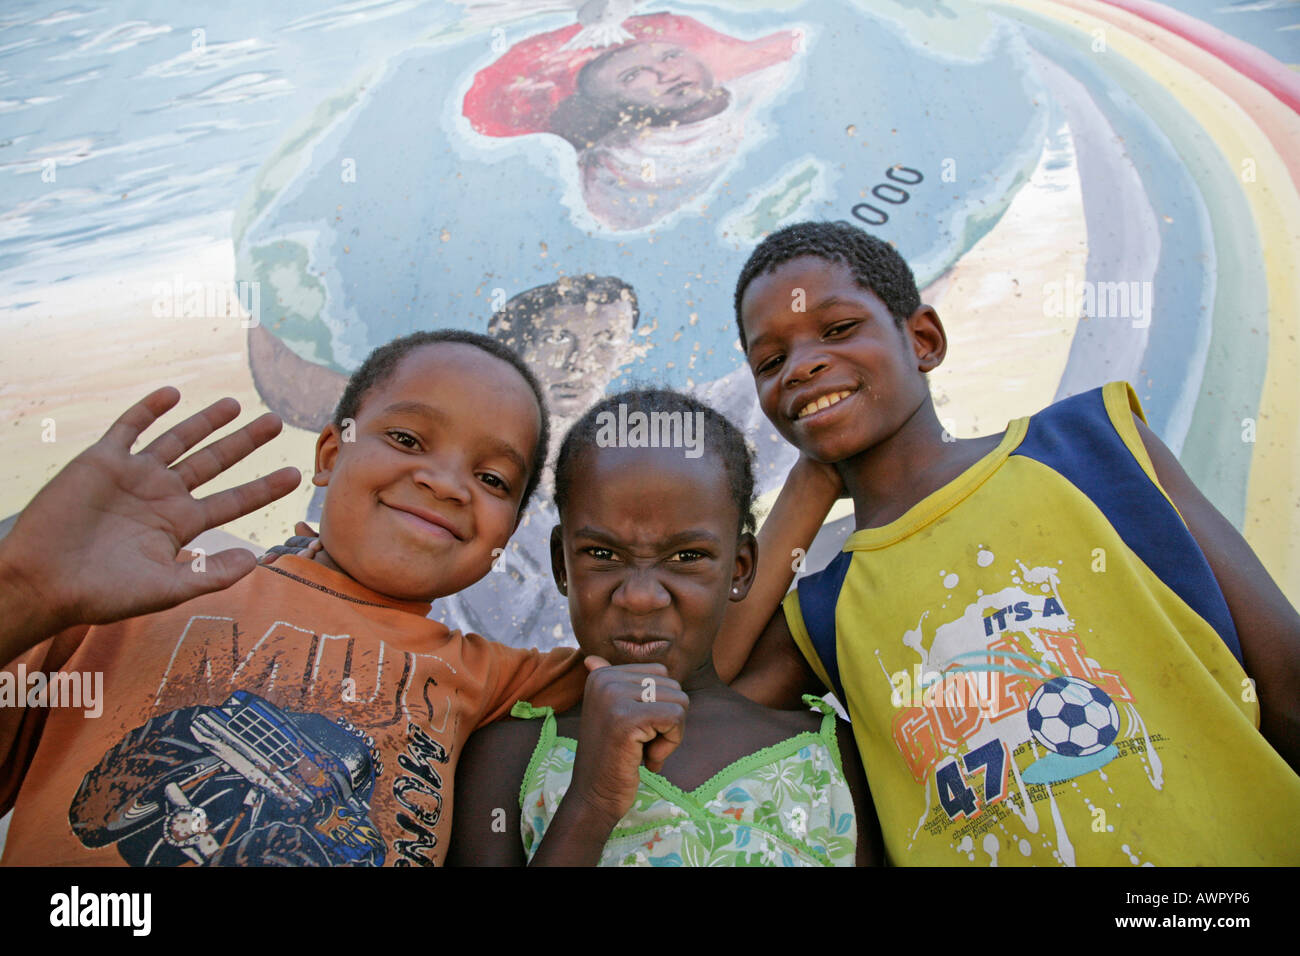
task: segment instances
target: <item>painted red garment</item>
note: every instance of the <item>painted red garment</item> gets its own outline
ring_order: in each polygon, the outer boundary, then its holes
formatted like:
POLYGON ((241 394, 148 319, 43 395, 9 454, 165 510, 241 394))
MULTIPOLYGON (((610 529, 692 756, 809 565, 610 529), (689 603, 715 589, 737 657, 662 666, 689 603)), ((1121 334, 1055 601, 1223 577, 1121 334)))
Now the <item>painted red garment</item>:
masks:
MULTIPOLYGON (((566 46, 582 29, 576 22, 560 29, 532 36, 512 46, 501 57, 477 73, 463 101, 463 113, 478 134, 494 137, 509 137, 550 131, 550 118, 560 103, 577 91, 577 77, 582 68, 609 48, 570 49, 566 46)), ((729 36, 688 17, 663 12, 626 19, 621 25, 638 42, 656 42, 678 46, 700 57, 717 83, 726 84, 736 78, 790 59, 800 46, 802 37, 794 31, 778 31, 754 41, 729 36)))

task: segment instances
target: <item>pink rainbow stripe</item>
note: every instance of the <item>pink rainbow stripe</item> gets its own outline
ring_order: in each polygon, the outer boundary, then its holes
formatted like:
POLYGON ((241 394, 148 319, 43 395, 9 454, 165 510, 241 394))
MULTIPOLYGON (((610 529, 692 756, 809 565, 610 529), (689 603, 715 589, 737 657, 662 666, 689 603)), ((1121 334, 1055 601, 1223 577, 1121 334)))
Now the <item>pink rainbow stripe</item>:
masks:
POLYGON ((1294 111, 1300 114, 1300 77, 1277 60, 1255 47, 1237 38, 1188 15, 1149 0, 1102 0, 1102 2, 1117 7, 1179 35, 1217 57, 1268 90, 1294 111))

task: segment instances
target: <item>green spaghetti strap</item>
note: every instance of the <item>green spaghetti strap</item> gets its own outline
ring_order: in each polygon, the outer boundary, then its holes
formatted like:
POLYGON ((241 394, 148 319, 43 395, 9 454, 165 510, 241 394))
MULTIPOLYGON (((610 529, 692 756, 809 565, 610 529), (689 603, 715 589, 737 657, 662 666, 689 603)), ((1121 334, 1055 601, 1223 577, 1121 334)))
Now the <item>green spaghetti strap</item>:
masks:
POLYGON ((527 719, 541 718, 554 714, 553 709, 548 707, 536 707, 526 701, 520 700, 515 703, 510 712, 510 716, 518 718, 527 719))
POLYGON ((530 758, 519 788, 519 805, 522 813, 525 803, 526 795, 530 790, 535 777, 540 785, 540 765, 554 744, 557 732, 557 726, 553 709, 548 707, 535 707, 528 702, 520 700, 511 708, 511 716, 524 719, 535 719, 540 718, 544 720, 537 744, 530 758))
POLYGON ((834 739, 836 722, 838 715, 833 706, 823 698, 813 695, 803 695, 802 700, 812 709, 819 711, 823 716, 819 732, 826 740, 830 741, 834 739))
POLYGON ((830 753, 837 769, 842 777, 844 776, 843 762, 838 740, 837 723, 839 716, 833 707, 823 698, 812 695, 803 695, 803 701, 812 708, 820 711, 823 715, 819 734, 830 753))
POLYGON ((824 715, 835 715, 835 710, 825 699, 816 695, 806 694, 802 696, 802 701, 812 709, 819 711, 824 715))

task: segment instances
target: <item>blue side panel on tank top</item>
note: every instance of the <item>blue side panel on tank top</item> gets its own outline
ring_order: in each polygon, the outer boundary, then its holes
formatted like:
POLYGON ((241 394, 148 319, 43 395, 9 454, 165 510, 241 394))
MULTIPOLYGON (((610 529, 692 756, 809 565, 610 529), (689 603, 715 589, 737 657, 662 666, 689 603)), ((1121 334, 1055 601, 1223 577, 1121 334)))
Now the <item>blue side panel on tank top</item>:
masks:
POLYGON ((1060 401, 1031 418, 1026 436, 1013 454, 1031 458, 1056 471, 1093 502, 1128 546, 1153 573, 1214 628, 1240 663, 1242 656, 1238 636, 1223 594, 1203 553, 1178 514, 1131 453, 1108 416, 1101 388, 1060 401))
POLYGON ((805 627, 815 650, 831 681, 832 689, 839 700, 848 702, 840 681, 836 645, 836 607, 841 589, 852 559, 852 552, 841 552, 824 570, 800 579, 798 583, 799 605, 805 627))

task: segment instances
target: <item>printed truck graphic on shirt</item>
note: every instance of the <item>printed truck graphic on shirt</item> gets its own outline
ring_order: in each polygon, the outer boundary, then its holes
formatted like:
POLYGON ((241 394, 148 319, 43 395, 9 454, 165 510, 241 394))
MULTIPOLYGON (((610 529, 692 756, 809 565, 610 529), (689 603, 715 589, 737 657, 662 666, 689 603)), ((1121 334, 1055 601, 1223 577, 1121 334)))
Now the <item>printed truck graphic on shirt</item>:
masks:
POLYGON ((387 848, 370 818, 370 798, 382 767, 370 739, 348 723, 316 714, 285 712, 253 693, 237 689, 220 706, 181 708, 153 718, 126 736, 84 778, 68 814, 74 831, 86 847, 114 844, 130 865, 174 865, 190 862, 202 865, 382 865, 387 848))

